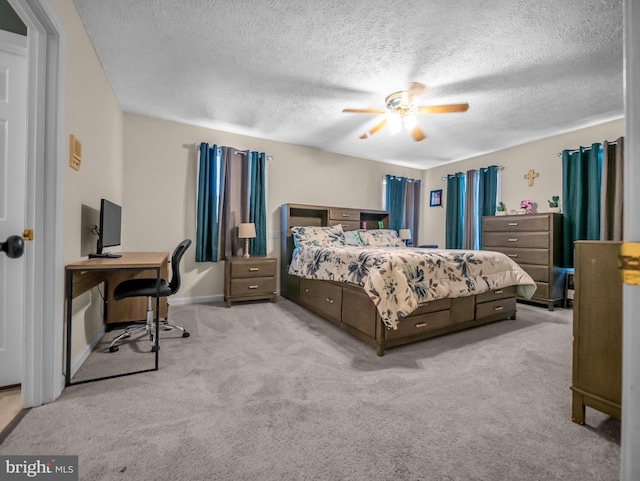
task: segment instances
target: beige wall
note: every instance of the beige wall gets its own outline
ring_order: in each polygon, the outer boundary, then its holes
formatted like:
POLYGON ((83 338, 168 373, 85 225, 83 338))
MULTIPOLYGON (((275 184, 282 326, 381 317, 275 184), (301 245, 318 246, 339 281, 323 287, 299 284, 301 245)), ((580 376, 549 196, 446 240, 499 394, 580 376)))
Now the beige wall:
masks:
POLYGON ((581 146, 589 146, 595 142, 612 141, 624 135, 624 120, 620 119, 591 127, 551 137, 508 149, 423 171, 423 187, 425 194, 425 204, 421 221, 421 243, 436 244, 445 247, 445 224, 446 182, 441 179, 448 174, 493 165, 500 165, 506 167, 501 173, 501 188, 498 195, 506 205, 507 210, 518 209, 521 199, 533 200, 535 212, 548 212, 548 200, 554 195, 559 195, 562 203, 562 163, 557 154, 565 149, 572 149, 581 146), (443 189, 443 207, 428 207, 429 190, 443 189), (534 185, 530 187, 524 176, 532 168, 540 176, 534 180, 534 185))
MULTIPOLYGON (((314 149, 131 114, 124 114, 124 160, 123 249, 130 251, 143 250, 171 251, 184 238, 195 240, 195 211, 198 150, 192 144, 202 142, 264 152, 274 158, 267 162, 267 247, 269 255, 279 257, 280 207, 283 203, 297 203, 342 206, 376 209, 382 209, 382 177, 387 173, 421 179, 422 171, 330 153, 314 149)), ((195 244, 183 258, 184 281, 176 298, 199 299, 221 296, 223 292, 224 263, 195 263, 195 244)))
MULTIPOLYGON (((82 144, 82 162, 80 171, 72 170, 65 158, 64 191, 64 264, 75 262, 95 250, 97 238, 89 232, 90 224, 98 224, 98 212, 101 198, 105 197, 117 203, 123 200, 123 160, 122 155, 123 115, 117 100, 72 2, 67 0, 53 0, 53 4, 66 32, 66 133, 75 135, 82 144)), ((101 298, 95 289, 74 300, 74 336, 72 344, 74 358, 101 327, 101 298)))

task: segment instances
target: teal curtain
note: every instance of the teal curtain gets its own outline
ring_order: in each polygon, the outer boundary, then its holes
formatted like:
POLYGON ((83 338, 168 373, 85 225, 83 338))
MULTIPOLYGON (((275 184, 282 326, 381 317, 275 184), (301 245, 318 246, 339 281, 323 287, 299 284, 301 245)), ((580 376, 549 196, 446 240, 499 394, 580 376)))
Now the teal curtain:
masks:
POLYGON ((255 255, 267 255, 266 238, 266 207, 265 184, 266 157, 264 153, 250 152, 250 170, 249 193, 249 222, 254 223, 256 231, 256 238, 250 239, 249 250, 250 254, 255 255))
POLYGON ((495 215, 497 195, 498 166, 492 165, 485 168, 479 169, 478 209, 480 217, 495 215))
POLYGON ((398 231, 402 228, 404 217, 404 203, 406 179, 405 177, 399 177, 391 175, 386 175, 386 208, 389 212, 389 228, 398 231))
POLYGON ((579 240, 598 240, 600 236, 600 219, 602 150, 600 143, 593 143, 590 150, 583 147, 576 151, 564 150, 562 154, 563 192, 563 267, 573 267, 574 241, 579 240))
POLYGON ((218 207, 219 193, 219 166, 218 157, 220 152, 216 144, 211 147, 206 143, 200 143, 200 150, 198 172, 198 178, 196 224, 196 262, 203 262, 209 261, 214 262, 218 260, 218 242, 219 220, 218 207))
POLYGON ((229 256, 236 255, 243 251, 244 241, 237 238, 237 228, 240 222, 251 222, 255 224, 256 237, 249 242, 249 253, 256 255, 266 255, 266 192, 265 188, 266 166, 266 157, 264 153, 242 151, 229 147, 215 145, 211 147, 206 143, 201 143, 199 153, 197 198, 196 209, 196 262, 217 262, 229 256))
POLYGON ((461 172, 454 174, 447 175, 446 215, 446 238, 445 247, 448 249, 462 249, 464 244, 464 219, 465 197, 465 174, 461 172))

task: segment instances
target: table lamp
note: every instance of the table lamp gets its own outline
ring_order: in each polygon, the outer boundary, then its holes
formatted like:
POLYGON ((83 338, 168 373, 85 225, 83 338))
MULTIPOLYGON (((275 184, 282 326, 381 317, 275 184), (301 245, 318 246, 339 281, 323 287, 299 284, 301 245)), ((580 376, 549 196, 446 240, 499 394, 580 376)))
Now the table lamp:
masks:
POLYGON ((412 239, 411 238, 411 233, 410 229, 400 229, 399 232, 399 238, 404 241, 405 244, 408 245, 408 240, 412 239))
POLYGON ((255 238, 256 236, 255 223, 240 223, 238 229, 238 238, 244 238, 245 240, 244 257, 246 258, 250 257, 249 252, 249 238, 255 238))

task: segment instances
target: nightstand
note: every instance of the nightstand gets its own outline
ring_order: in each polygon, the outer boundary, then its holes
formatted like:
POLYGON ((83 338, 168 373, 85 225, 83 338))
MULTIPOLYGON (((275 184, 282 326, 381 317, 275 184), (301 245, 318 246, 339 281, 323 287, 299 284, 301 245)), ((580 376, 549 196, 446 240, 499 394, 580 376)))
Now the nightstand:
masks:
POLYGON ((265 299, 271 299, 272 302, 276 302, 277 272, 277 259, 273 257, 257 256, 253 257, 231 257, 226 259, 225 264, 225 282, 224 293, 227 307, 231 307, 232 302, 265 299))

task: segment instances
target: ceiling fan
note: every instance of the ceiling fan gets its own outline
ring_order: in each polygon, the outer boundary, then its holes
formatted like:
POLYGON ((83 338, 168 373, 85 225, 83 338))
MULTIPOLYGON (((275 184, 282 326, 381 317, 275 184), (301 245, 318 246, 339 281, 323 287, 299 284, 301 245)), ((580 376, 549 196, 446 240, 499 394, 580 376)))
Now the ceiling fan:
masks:
POLYGON ((426 136, 416 124, 416 116, 423 114, 434 114, 441 113, 462 112, 467 111, 469 107, 468 103, 426 106, 421 106, 414 104, 414 100, 423 92, 426 90, 426 86, 418 82, 412 82, 406 91, 401 91, 395 92, 386 97, 386 110, 378 109, 357 109, 345 108, 342 112, 351 113, 380 114, 386 115, 384 119, 359 137, 361 139, 367 139, 381 129, 387 125, 395 132, 401 131, 403 127, 410 131, 415 141, 422 141, 426 136))

